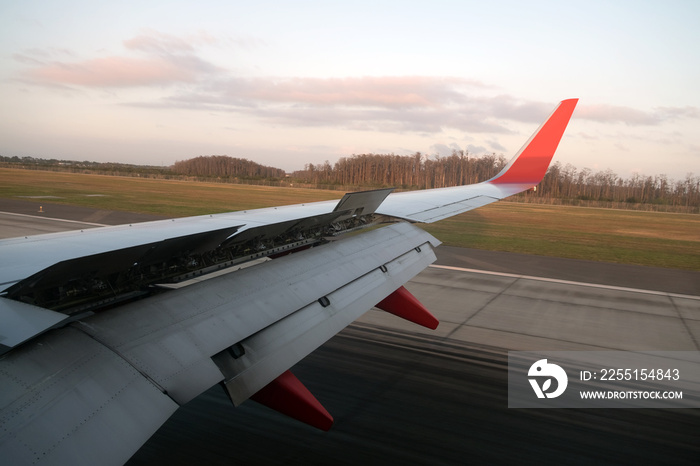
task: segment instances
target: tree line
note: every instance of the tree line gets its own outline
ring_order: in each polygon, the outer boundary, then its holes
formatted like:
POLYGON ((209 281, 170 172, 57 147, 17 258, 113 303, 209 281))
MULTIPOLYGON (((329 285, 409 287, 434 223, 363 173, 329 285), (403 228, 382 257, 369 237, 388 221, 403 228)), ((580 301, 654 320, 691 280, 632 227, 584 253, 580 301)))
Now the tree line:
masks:
MULTIPOLYGON (((389 186, 405 189, 424 189, 463 185, 489 180, 505 167, 507 160, 501 155, 492 154, 479 157, 455 150, 450 156, 439 156, 429 157, 419 153, 409 156, 365 154, 342 158, 332 166, 328 161, 322 164, 306 164, 304 170, 294 172, 293 177, 297 182, 320 185, 329 185, 378 187, 389 186)), ((537 188, 519 197, 539 201, 558 199, 566 203, 622 207, 630 207, 641 204, 661 206, 684 207, 686 212, 700 212, 700 177, 689 174, 683 180, 672 180, 665 175, 647 176, 636 174, 626 180, 610 170, 595 172, 587 168, 580 170, 570 164, 564 166, 559 162, 554 162, 537 188)))
POLYGON ((537 191, 528 195, 533 197, 574 199, 585 201, 597 201, 633 204, 647 204, 694 207, 696 213, 700 204, 700 177, 689 172, 683 180, 672 180, 665 175, 647 176, 636 174, 629 178, 625 179, 619 176, 609 169, 604 171, 594 172, 587 168, 580 170, 570 164, 563 166, 560 162, 556 162, 550 166, 537 191))
POLYGON ((506 164, 505 157, 494 154, 477 157, 470 156, 462 151, 455 151, 452 155, 445 157, 436 156, 432 158, 418 152, 410 156, 363 154, 340 158, 332 167, 328 161, 322 164, 306 164, 304 169, 293 173, 293 178, 301 182, 313 184, 337 184, 347 186, 389 186, 405 189, 427 189, 475 183, 495 176, 506 164))
MULTIPOLYGON (((321 164, 306 164, 304 169, 287 176, 282 169, 264 166, 246 159, 223 156, 203 156, 177 162, 171 167, 144 166, 112 163, 84 162, 26 157, 0 157, 0 166, 21 168, 171 179, 182 179, 281 186, 300 186, 350 190, 371 189, 381 187, 395 187, 403 190, 424 189, 463 185, 484 181, 496 175, 508 163, 502 155, 491 154, 480 157, 456 150, 449 156, 427 156, 418 152, 407 157, 393 154, 361 154, 342 158, 332 165, 327 161, 321 164)), ((570 164, 555 163, 550 166, 538 188, 516 196, 512 200, 608 207, 637 208, 695 213, 700 213, 700 177, 689 173, 683 180, 673 180, 664 175, 646 176, 637 174, 625 179, 610 170, 595 172, 587 168, 579 169, 570 164)))
POLYGON ((0 156, 0 167, 28 169, 77 173, 85 173, 102 174, 106 175, 161 178, 166 177, 170 172, 170 167, 143 165, 137 165, 121 163, 65 160, 57 159, 45 159, 28 156, 21 157, 15 156, 0 156))
POLYGON ((237 158, 220 155, 213 155, 211 156, 201 156, 186 160, 176 162, 171 168, 172 172, 179 175, 202 177, 231 178, 250 178, 254 179, 269 178, 285 178, 285 171, 276 167, 265 166, 244 158, 237 158))

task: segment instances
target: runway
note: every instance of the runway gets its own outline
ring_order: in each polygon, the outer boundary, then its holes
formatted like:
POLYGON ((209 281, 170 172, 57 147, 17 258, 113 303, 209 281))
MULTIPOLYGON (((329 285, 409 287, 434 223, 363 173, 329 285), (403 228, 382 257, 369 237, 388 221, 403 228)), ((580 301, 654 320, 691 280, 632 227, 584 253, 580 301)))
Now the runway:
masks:
POLYGON ((507 397, 505 352, 497 348, 412 335, 364 325, 352 325, 292 369, 335 417, 334 427, 327 433, 322 433, 253 403, 247 403, 234 410, 220 388, 215 387, 178 411, 132 459, 128 464, 235 464, 490 464, 535 462, 549 464, 593 463, 600 464, 695 464, 700 453, 697 443, 699 418, 688 410, 516 410, 507 408, 507 397))
MULTIPOLYGON (((335 417, 334 429, 324 434, 249 401, 235 410, 219 387, 214 387, 182 408, 135 455, 128 464, 329 464, 385 463, 440 464, 523 462, 696 464, 699 454, 700 415, 696 409, 657 410, 653 409, 507 409, 507 351, 512 350, 700 350, 700 273, 440 247, 437 263, 406 285, 442 322, 436 331, 425 330, 374 309, 291 369, 335 417)), ((25 228, 25 234, 49 228, 66 229, 67 223, 44 218, 36 225, 31 218, 0 214, 0 234, 25 228)), ((73 221, 100 223, 89 209, 62 216, 73 221)))

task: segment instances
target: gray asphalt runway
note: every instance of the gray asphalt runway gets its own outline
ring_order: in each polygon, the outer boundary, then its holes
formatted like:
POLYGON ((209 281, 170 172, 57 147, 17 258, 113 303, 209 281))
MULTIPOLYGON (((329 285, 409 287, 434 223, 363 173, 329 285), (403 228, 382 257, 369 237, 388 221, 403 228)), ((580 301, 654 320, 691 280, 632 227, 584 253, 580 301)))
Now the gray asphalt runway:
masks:
POLYGON ((437 259, 436 264, 530 276, 544 277, 572 281, 669 292, 696 295, 700 295, 700 272, 619 264, 512 253, 443 246, 436 249, 437 259))
MULTIPOLYGON (((437 264, 448 268, 428 268, 406 286, 442 321, 436 332, 420 329, 383 312, 371 311, 291 369, 335 417, 334 429, 324 434, 249 401, 234 410, 220 387, 214 387, 179 410, 134 456, 129 464, 321 464, 394 463, 417 464, 511 463, 696 464, 700 454, 700 412, 696 409, 659 410, 655 409, 507 409, 506 363, 508 350, 547 349, 574 349, 697 350, 700 337, 700 273, 440 247, 437 264)), ((65 222, 0 214, 0 238, 8 228, 33 230, 68 228, 65 222)), ((81 222, 106 223, 120 215, 88 210, 69 210, 62 213, 52 209, 54 215, 81 222)))
POLYGON ((251 401, 234 410, 220 387, 214 387, 178 411, 130 461, 130 465, 163 464, 274 464, 297 465, 320 464, 522 464, 696 464, 700 454, 697 438, 700 427, 700 418, 687 410, 606 409, 574 410, 519 410, 507 408, 506 355, 502 349, 459 342, 449 342, 363 325, 353 325, 332 339, 297 365, 293 371, 335 416, 335 425, 327 434, 299 424, 251 401))

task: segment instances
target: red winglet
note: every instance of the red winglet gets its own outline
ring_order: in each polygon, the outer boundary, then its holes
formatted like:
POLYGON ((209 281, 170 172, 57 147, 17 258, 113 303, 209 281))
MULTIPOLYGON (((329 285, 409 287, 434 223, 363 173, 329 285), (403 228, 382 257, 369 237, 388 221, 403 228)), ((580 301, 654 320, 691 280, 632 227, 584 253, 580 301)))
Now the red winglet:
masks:
POLYGON ((376 305, 376 307, 397 316, 431 329, 436 329, 439 324, 438 319, 433 316, 405 287, 401 286, 390 295, 376 305))
POLYGON ((577 103, 578 99, 563 100, 550 116, 531 137, 523 147, 501 172, 488 182, 495 184, 524 184, 535 186, 541 181, 545 174, 577 103))
POLYGON ((299 379, 287 370, 252 396, 251 399, 281 413, 322 430, 327 431, 332 427, 333 419, 329 413, 302 383, 299 379))

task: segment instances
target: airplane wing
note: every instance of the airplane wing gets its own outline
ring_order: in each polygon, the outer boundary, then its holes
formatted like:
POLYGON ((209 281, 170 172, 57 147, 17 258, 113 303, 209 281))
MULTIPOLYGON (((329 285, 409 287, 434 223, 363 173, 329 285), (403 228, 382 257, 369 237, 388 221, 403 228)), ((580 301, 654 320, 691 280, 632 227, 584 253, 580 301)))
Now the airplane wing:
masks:
POLYGON ((221 383, 235 406, 250 398, 324 430, 331 428, 332 417, 288 369, 374 306, 429 328, 436 328, 439 322, 402 286, 436 259, 432 250, 441 243, 412 223, 436 221, 498 200, 535 186, 543 177, 578 100, 564 100, 499 175, 476 185, 393 194, 387 189, 346 194, 339 202, 331 201, 0 240, 0 456, 6 464, 123 464, 178 408, 214 385, 221 383), (347 234, 373 226, 362 234, 347 234))

